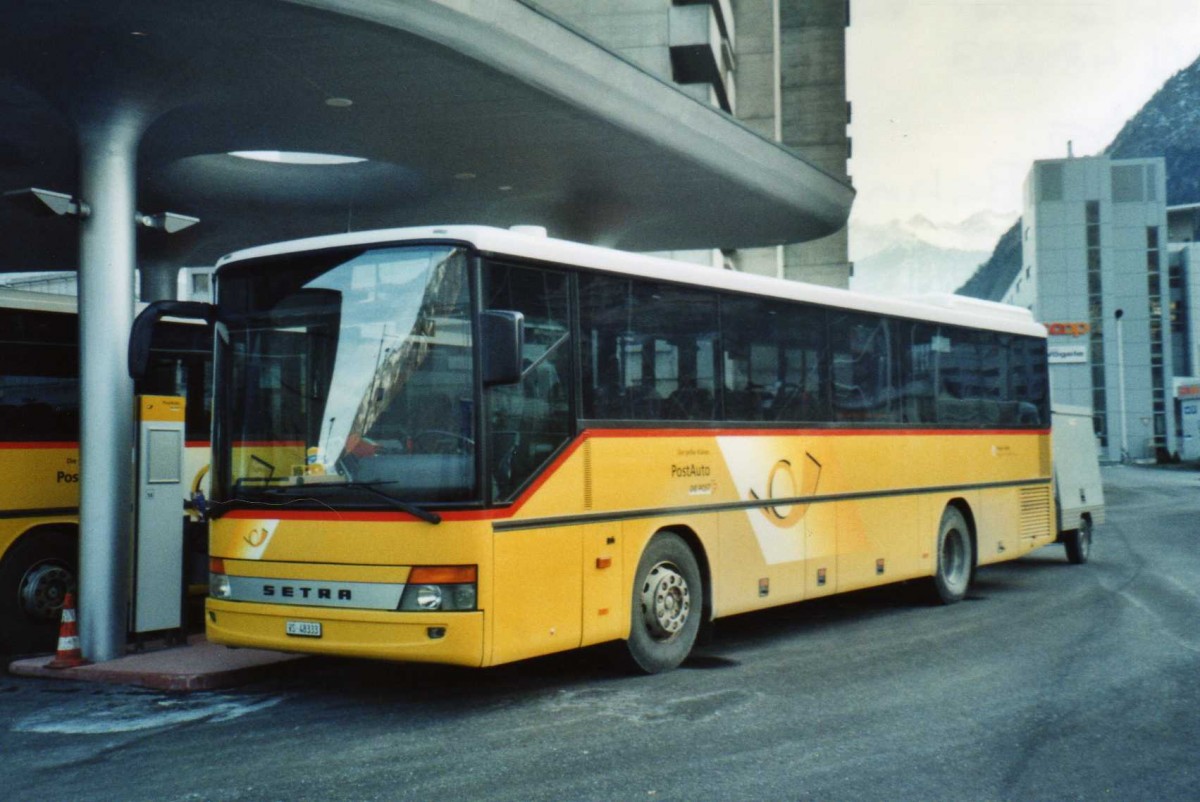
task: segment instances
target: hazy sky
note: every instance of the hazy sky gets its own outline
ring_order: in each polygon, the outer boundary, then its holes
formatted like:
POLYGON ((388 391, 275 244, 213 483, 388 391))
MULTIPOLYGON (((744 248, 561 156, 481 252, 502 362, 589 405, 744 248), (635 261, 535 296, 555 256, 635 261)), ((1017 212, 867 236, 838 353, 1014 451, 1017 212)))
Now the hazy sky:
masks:
POLYGON ((1069 139, 1077 156, 1098 153, 1165 80, 1200 56, 1200 0, 852 0, 852 23, 848 33, 848 92, 853 105, 851 173, 858 192, 851 220, 876 223, 922 215, 939 222, 955 222, 983 209, 1019 215, 1022 183, 1033 159, 1065 157, 1069 139))

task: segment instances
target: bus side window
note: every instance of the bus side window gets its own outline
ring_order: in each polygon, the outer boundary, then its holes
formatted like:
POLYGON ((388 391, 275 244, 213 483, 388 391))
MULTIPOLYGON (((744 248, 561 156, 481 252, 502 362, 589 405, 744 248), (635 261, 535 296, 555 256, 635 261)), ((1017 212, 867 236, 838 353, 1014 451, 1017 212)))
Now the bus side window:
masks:
POLYGON ((942 342, 938 335, 938 327, 932 324, 910 321, 898 321, 897 328, 899 332, 899 385, 901 422, 908 424, 931 424, 937 422, 935 386, 937 382, 936 363, 937 350, 942 342))
POLYGON ((724 385, 725 419, 736 421, 770 420, 800 422, 820 422, 829 420, 825 311, 819 308, 778 303, 763 299, 746 297, 726 297, 721 302, 721 322, 725 372, 724 385))
POLYGON ((715 293, 617 277, 586 275, 580 281, 583 370, 583 416, 588 419, 658 421, 715 420, 717 416, 717 301, 715 293))
POLYGON ((509 499, 569 440, 573 429, 570 402, 569 380, 572 375, 568 282, 566 273, 506 264, 490 264, 484 274, 485 309, 520 311, 524 316, 523 376, 518 384, 493 386, 487 389, 487 418, 490 474, 493 492, 498 499, 509 499))
POLYGON ((79 367, 76 320, 73 316, 41 311, 10 310, 0 321, 0 441, 41 442, 74 442, 79 438, 79 367))
POLYGON ((898 420, 896 405, 897 395, 892 372, 892 321, 885 318, 846 312, 834 312, 830 319, 834 404, 837 420, 848 421, 894 422, 898 420))

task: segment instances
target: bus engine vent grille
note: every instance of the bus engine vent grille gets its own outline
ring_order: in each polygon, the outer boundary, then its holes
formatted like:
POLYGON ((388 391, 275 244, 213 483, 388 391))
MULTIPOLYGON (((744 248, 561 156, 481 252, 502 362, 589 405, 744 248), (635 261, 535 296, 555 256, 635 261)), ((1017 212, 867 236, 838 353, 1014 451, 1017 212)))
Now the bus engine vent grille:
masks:
POLYGON ((582 446, 582 450, 584 494, 584 509, 591 510, 593 505, 592 480, 592 453, 590 441, 585 441, 582 446))
POLYGON ((1024 488, 1020 489, 1020 537, 1025 538, 1043 537, 1051 534, 1051 502, 1049 485, 1040 487, 1024 488))

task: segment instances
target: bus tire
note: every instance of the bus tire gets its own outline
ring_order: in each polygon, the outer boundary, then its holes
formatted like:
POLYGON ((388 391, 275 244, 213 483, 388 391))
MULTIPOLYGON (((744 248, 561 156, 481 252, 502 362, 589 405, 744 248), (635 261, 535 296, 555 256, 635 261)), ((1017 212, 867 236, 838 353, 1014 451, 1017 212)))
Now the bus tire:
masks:
POLYGON ((948 506, 943 513, 938 531, 936 555, 937 562, 933 583, 935 601, 941 604, 952 604, 962 600, 966 596, 974 568, 974 546, 969 527, 961 511, 953 506, 948 506))
POLYGON ((1093 525, 1091 519, 1085 516, 1081 520, 1077 529, 1064 533, 1064 544, 1068 561, 1072 564, 1086 564, 1090 557, 1093 535, 1093 525))
POLYGON ((71 533, 57 528, 28 533, 17 541, 0 562, 0 632, 0 651, 12 654, 53 651, 57 641, 63 602, 67 591, 75 591, 77 580, 77 538, 71 533))
POLYGON ((639 560, 632 596, 630 636, 626 642, 629 656, 637 670, 649 674, 671 670, 681 664, 688 656, 696 640, 704 607, 702 578, 695 556, 681 537, 669 532, 660 532, 652 538, 639 560))

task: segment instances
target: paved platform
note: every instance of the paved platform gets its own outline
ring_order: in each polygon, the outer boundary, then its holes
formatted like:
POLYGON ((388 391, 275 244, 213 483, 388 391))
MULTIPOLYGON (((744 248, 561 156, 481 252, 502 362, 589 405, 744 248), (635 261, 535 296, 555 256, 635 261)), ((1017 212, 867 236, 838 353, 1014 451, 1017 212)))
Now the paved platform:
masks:
POLYGON ((8 670, 13 675, 22 676, 129 685, 161 690, 190 692, 232 687, 268 678, 287 664, 302 659, 306 656, 254 649, 236 649, 208 643, 202 634, 189 637, 187 645, 170 646, 154 645, 114 660, 72 668, 58 669, 46 667, 55 657, 51 655, 17 660, 9 665, 8 670))

